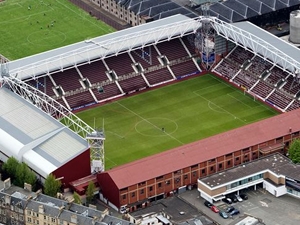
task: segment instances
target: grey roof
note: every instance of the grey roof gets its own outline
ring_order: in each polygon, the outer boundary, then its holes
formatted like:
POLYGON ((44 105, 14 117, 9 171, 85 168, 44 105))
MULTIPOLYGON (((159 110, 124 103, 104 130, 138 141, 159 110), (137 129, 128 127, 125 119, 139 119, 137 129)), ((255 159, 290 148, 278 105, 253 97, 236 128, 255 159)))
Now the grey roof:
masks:
MULTIPOLYGON (((245 20, 250 18, 256 16, 262 15, 268 13, 300 4, 300 0, 225 0, 227 1, 218 2, 211 5, 209 9, 209 14, 217 17, 222 20, 230 23, 245 20)), ((196 10, 201 11, 200 7, 196 10)))
POLYGON ((283 175, 292 179, 300 181, 300 175, 299 173, 300 165, 297 165, 291 162, 291 160, 284 156, 278 153, 271 155, 246 163, 210 176, 203 178, 198 179, 209 187, 213 188, 217 186, 221 186, 227 183, 235 182, 235 181, 243 178, 244 177, 251 176, 252 174, 256 174, 266 170, 269 170, 279 175, 283 175))
POLYGON ((186 15, 192 18, 197 16, 197 14, 170 0, 116 0, 116 2, 123 6, 127 9, 129 9, 135 13, 136 15, 147 16, 151 17, 155 20, 157 20, 165 17, 158 16, 161 14, 167 13, 170 15, 168 16, 176 15, 177 11, 173 9, 178 9, 182 15, 186 15))
POLYGON ((198 209, 187 203, 180 198, 178 197, 171 197, 173 198, 168 198, 160 200, 156 202, 152 202, 152 204, 151 205, 147 207, 130 213, 130 215, 138 219, 139 218, 144 215, 149 214, 155 214, 160 215, 162 211, 163 212, 172 218, 170 219, 174 224, 178 224, 190 219, 192 219, 200 216, 198 209), (185 212, 181 214, 179 212, 185 212))
MULTIPOLYGON (((108 215, 108 211, 103 212, 96 209, 73 203, 70 203, 64 200, 56 198, 51 197, 40 193, 32 192, 22 188, 15 186, 11 186, 6 189, 1 189, 0 194, 0 204, 4 201, 9 200, 9 204, 19 207, 21 210, 25 209, 30 210, 34 212, 39 212, 39 208, 42 204, 44 210, 44 214, 55 218, 60 219, 71 222, 71 216, 75 216, 77 219, 77 224, 92 225, 108 225, 106 224, 115 225, 130 225, 131 223, 120 218, 108 215), (31 196, 31 198, 28 197, 31 196)), ((4 182, 0 182, 2 186, 4 182)))
MULTIPOLYGON (((232 25, 237 27, 248 32, 265 41, 276 48, 284 54, 290 57, 298 62, 300 62, 300 50, 296 47, 290 43, 286 42, 267 31, 247 21, 246 22, 242 22, 234 23, 232 25)), ((278 60, 277 54, 273 54, 268 57, 271 61, 275 62, 281 66, 283 66, 281 62, 279 61, 278 60)), ((258 53, 264 56, 266 56, 266 51, 262 49, 261 52, 257 51, 256 53, 258 53)), ((294 73, 293 68, 290 68, 290 71, 294 73)), ((251 49, 251 46, 245 46, 248 47, 251 49)))
POLYGON ((88 142, 60 123, 50 116, 11 91, 3 86, 0 90, 0 131, 1 135, 0 144, 1 151, 8 156, 13 156, 17 159, 26 163, 38 173, 44 177, 88 149, 88 142))
POLYGON ((9 74, 22 80, 37 76, 44 76, 54 71, 58 71, 78 65, 87 63, 91 61, 113 56, 121 53, 146 46, 174 37, 192 32, 199 27, 198 23, 190 18, 180 14, 178 14, 166 18, 137 26, 126 29, 73 44, 24 58, 8 62, 7 65, 9 74), (173 26, 177 26, 176 29, 168 29, 173 26), (188 22, 190 25, 186 25, 188 22))
POLYGON ((120 220, 119 218, 112 216, 108 215, 105 215, 101 222, 111 225, 131 225, 133 224, 128 221, 124 220, 120 220))

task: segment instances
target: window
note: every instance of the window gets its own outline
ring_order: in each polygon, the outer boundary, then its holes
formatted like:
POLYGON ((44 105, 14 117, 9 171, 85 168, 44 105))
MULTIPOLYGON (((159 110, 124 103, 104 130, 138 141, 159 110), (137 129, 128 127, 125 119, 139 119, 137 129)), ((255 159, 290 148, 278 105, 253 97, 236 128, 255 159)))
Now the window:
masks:
POLYGON ((160 176, 155 179, 158 180, 159 180, 163 178, 163 176, 160 176))
POLYGON ((153 187, 151 185, 149 188, 149 191, 152 191, 153 189, 153 187))
POLYGON ((158 188, 161 188, 162 187, 162 183, 160 183, 162 182, 158 183, 158 188))
POLYGON ((184 175, 184 180, 188 179, 188 175, 184 175))
POLYGON ((170 180, 168 180, 167 182, 166 180, 166 185, 170 185, 170 180))
POLYGON ((135 192, 132 192, 131 197, 135 197, 135 192))
POLYGON ((142 182, 138 184, 140 185, 138 186, 142 186, 146 184, 146 182, 142 182))
POLYGON ((214 167, 212 165, 210 168, 210 171, 214 171, 214 167))
POLYGON ((242 150, 244 153, 249 152, 249 148, 244 149, 242 150))
POLYGON ((122 195, 122 199, 125 200, 126 199, 126 195, 122 195))
POLYGON ((193 177, 196 177, 197 173, 195 170, 192 174, 193 177))
POLYGON ((219 169, 222 169, 223 165, 221 162, 219 165, 219 169))
POLYGON ((198 164, 194 165, 193 166, 192 164, 191 169, 197 169, 198 168, 198 164))
POLYGON ((144 194, 144 189, 141 189, 140 192, 140 194, 144 194))
POLYGON ((205 174, 206 172, 205 168, 204 170, 203 168, 201 171, 202 174, 205 174))
POLYGON ((224 157, 228 158, 226 157, 231 157, 232 155, 232 153, 228 154, 224 157))
POLYGON ((227 165, 230 166, 231 165, 231 161, 227 161, 227 165))
POLYGON ((235 157, 237 158, 234 160, 239 161, 239 157, 235 157))

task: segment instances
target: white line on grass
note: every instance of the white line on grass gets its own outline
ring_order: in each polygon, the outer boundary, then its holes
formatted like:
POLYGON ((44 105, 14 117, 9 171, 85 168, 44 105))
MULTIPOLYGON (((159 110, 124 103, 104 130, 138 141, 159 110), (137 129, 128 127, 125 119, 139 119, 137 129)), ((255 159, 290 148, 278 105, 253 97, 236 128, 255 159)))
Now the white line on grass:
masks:
POLYGON ((221 82, 215 84, 202 88, 201 88, 197 90, 202 90, 200 91, 207 89, 212 88, 210 87, 216 86, 222 84, 221 82))
POLYGON ((119 137, 123 139, 125 136, 122 136, 116 133, 111 131, 107 131, 107 132, 119 137))
POLYGON ((254 108, 250 106, 241 101, 237 98, 231 95, 232 94, 226 94, 229 96, 235 99, 249 108, 254 108))
MULTIPOLYGON (((89 20, 84 16, 81 15, 81 13, 78 13, 69 7, 62 3, 58 0, 55 1, 57 2, 74 13, 86 20, 92 24, 96 26, 102 30, 102 31, 106 32, 107 30, 103 28, 100 24, 93 23, 93 22, 89 20)), ((110 27, 108 30, 111 30, 110 27)))
MULTIPOLYGON (((159 130, 161 130, 161 128, 152 123, 138 114, 131 110, 125 106, 118 102, 115 102, 127 110, 140 118, 144 121, 148 123, 154 127, 159 130)), ((183 145, 184 143, 179 140, 173 136, 166 132, 164 133, 169 136, 171 138, 175 140, 181 144, 183 145)))
MULTIPOLYGON (((272 111, 270 107, 269 107, 265 104, 260 104, 269 111, 270 111, 275 115, 277 114, 273 111, 272 111)), ((236 88, 235 88, 231 85, 230 85, 224 81, 222 81, 222 83, 223 83, 227 86, 236 91, 238 89, 236 88)), ((217 78, 212 75, 210 75, 212 78, 220 82, 221 83, 221 81, 217 79, 217 78)), ((249 96, 252 96, 247 92, 245 92, 249 95, 246 95, 247 97, 252 99, 253 98, 249 96)), ((237 92, 241 94, 243 93, 239 92, 237 92)), ((253 101, 255 101, 254 98, 253 101)), ((256 105, 255 107, 257 107, 256 105)))
POLYGON ((112 162, 114 165, 115 166, 119 165, 117 164, 113 161, 110 159, 106 157, 105 158, 106 160, 112 162))
POLYGON ((211 101, 199 94, 195 91, 194 92, 195 94, 200 97, 207 101, 209 104, 213 104, 214 105, 222 110, 223 110, 234 118, 239 120, 244 123, 247 124, 247 123, 238 117, 228 111, 222 107, 221 107, 215 103, 211 101))
POLYGON ((213 102, 208 102, 208 106, 211 110, 216 112, 219 113, 226 113, 224 114, 228 113, 222 109, 222 111, 219 111, 211 107, 211 103, 213 102))

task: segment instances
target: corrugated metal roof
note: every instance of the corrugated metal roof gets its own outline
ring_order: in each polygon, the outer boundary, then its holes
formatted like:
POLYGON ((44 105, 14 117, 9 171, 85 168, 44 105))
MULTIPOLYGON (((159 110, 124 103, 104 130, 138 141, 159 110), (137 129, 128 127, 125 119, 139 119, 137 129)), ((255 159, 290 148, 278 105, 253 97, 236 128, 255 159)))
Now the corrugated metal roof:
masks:
POLYGON ((8 156, 12 156, 20 161, 24 161, 26 163, 39 174, 45 177, 52 172, 88 149, 88 142, 82 138, 47 114, 9 90, 10 89, 4 88, 0 88, 0 107, 0 134, 2 135, 0 139, 0 147, 2 152, 8 156))
MULTIPOLYGON (((232 24, 232 25, 237 27, 248 32, 265 41, 276 48, 277 49, 288 56, 297 61, 300 62, 300 51, 298 48, 291 44, 279 38, 267 31, 247 21, 245 22, 240 22, 232 24)), ((264 56, 265 54, 265 50, 261 49, 261 52, 258 51, 256 52, 264 56)), ((274 55, 273 58, 269 58, 273 61, 276 61, 273 59, 277 58, 277 55, 274 55)), ((250 44, 248 47, 251 48, 250 44)))
MULTIPOLYGON (((246 0, 225 0, 227 1, 218 2, 211 5, 209 9, 209 14, 217 17, 227 22, 231 23, 240 21, 248 19, 252 17, 262 15, 267 13, 274 12, 278 10, 290 7, 295 5, 300 4, 300 0, 258 0, 254 1, 246 0)), ((200 7, 196 10, 201 11, 200 7)))
POLYGON ((105 172, 111 177, 119 189, 125 188, 131 185, 135 184, 172 172, 197 164, 204 161, 228 154, 238 150, 242 149, 289 134, 290 127, 294 131, 300 131, 300 109, 297 110, 286 113, 258 122, 248 125, 223 133, 195 142, 172 149, 165 152, 141 159, 125 165, 117 167, 105 172))

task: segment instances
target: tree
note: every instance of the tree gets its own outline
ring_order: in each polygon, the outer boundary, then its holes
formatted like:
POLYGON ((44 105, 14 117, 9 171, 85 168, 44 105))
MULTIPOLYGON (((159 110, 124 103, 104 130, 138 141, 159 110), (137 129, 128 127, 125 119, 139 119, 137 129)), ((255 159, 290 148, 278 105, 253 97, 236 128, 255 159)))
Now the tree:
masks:
POLYGON ((14 157, 10 157, 2 166, 2 169, 7 175, 9 177, 13 180, 14 180, 16 173, 17 166, 19 165, 19 161, 15 158, 14 157))
POLYGON ((300 163, 300 139, 294 139, 290 145, 289 148, 288 152, 289 154, 289 158, 295 163, 300 163))
POLYGON ((76 192, 75 191, 73 195, 74 201, 74 202, 78 204, 82 204, 81 198, 79 194, 76 192))
POLYGON ((91 181, 90 181, 87 188, 86 193, 86 195, 87 203, 91 203, 94 197, 94 193, 96 189, 95 184, 91 181))
POLYGON ((15 174, 15 179, 13 183, 17 186, 22 187, 24 186, 24 183, 32 184, 33 190, 35 185, 36 180, 36 176, 35 175, 29 168, 27 164, 23 162, 24 163, 19 163, 17 166, 15 174))
POLYGON ((45 180, 44 188, 44 192, 47 196, 48 195, 52 197, 55 197, 56 195, 59 191, 61 187, 61 182, 60 180, 56 180, 56 178, 53 174, 49 174, 45 180))

